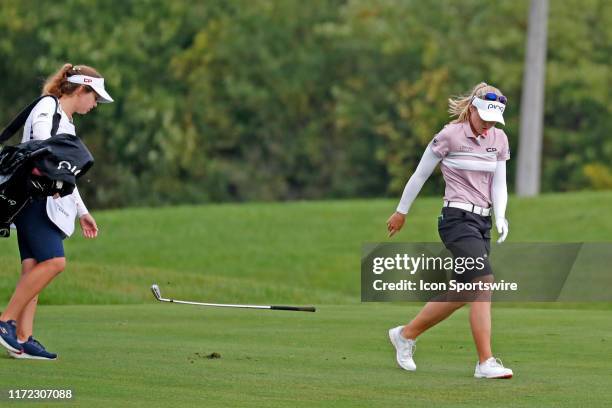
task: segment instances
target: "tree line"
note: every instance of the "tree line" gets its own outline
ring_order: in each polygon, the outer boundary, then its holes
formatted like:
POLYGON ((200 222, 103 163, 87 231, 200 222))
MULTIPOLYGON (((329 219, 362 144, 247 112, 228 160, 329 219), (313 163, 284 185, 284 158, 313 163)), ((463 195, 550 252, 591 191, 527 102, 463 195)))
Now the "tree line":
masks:
MULTIPOLYGON (((509 99, 505 130, 516 153, 528 7, 528 1, 439 0, 435 2, 378 0, 248 0, 169 1, 161 0, 109 1, 102 0, 0 1, 0 75, 1 79, 0 121, 3 125, 40 92, 42 81, 64 62, 92 65, 104 75, 115 104, 99 106, 95 113, 77 119, 77 130, 96 158, 96 165, 79 186, 89 205, 100 207, 236 201, 398 196, 432 136, 448 121, 447 97, 463 93, 482 80, 499 87, 509 99)), ((612 124, 609 99, 612 11, 605 0, 566 0, 550 2, 546 80, 542 186, 543 191, 612 188, 612 124)), ((427 182, 424 193, 440 193, 443 185, 440 176, 427 182)), ((514 176, 516 160, 510 160, 509 175, 514 176)))

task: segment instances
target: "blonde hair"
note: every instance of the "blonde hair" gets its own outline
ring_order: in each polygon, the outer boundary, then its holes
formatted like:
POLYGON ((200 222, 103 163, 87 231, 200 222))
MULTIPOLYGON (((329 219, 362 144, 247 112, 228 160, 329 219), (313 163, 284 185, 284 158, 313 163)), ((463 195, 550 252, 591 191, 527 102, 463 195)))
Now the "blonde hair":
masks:
POLYGON ((93 68, 85 65, 73 65, 69 63, 66 63, 55 73, 48 78, 43 86, 42 95, 52 95, 58 98, 64 95, 69 95, 75 92, 79 87, 84 86, 88 92, 94 92, 91 87, 68 82, 67 78, 73 75, 85 75, 97 78, 103 77, 93 68))
POLYGON ((449 112, 452 117, 456 116, 457 118, 451 122, 454 123, 459 123, 467 121, 469 116, 469 108, 474 97, 484 97, 485 94, 491 92, 501 95, 501 91, 498 89, 484 82, 481 82, 475 86, 469 94, 460 95, 448 99, 449 105, 449 112))

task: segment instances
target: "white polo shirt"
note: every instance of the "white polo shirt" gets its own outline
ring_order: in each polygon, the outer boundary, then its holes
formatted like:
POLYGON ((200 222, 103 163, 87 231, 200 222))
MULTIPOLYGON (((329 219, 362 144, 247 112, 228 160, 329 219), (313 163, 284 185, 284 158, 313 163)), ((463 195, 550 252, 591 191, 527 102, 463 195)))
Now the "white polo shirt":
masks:
MULTIPOLYGON (((70 236, 74 232, 75 224, 75 217, 85 215, 88 211, 81 198, 76 186, 74 192, 70 195, 56 199, 52 197, 47 197, 47 214, 49 218, 66 236, 70 236)), ((52 97, 47 97, 41 99, 33 109, 25 122, 22 139, 22 143, 32 140, 45 140, 51 137, 52 121, 56 105, 52 97)), ((65 133, 76 136, 76 131, 73 123, 63 111, 60 104, 58 103, 57 111, 61 116, 57 132, 57 134, 65 133)))

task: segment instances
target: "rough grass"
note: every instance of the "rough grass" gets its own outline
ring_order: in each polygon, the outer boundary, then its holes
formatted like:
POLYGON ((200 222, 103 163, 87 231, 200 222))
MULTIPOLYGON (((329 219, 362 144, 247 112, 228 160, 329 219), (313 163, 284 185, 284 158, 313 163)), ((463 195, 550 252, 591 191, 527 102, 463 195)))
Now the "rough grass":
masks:
MULTIPOLYGON (((100 227, 100 237, 92 242, 76 236, 66 241, 68 268, 41 296, 41 304, 77 304, 140 303, 150 299, 146 288, 155 281, 178 296, 211 299, 222 302, 356 303, 359 299, 359 276, 361 244, 365 242, 387 241, 385 223, 396 203, 391 200, 350 200, 344 201, 240 204, 134 209, 94 212, 100 227)), ((552 242, 607 241, 612 235, 612 217, 606 217, 612 197, 612 192, 545 195, 534 199, 511 198, 508 213, 511 225, 508 242, 552 242)), ((418 199, 404 229, 393 241, 439 241, 435 221, 440 208, 440 199, 418 199)), ((0 299, 8 299, 18 276, 19 266, 16 239, 0 240, 0 299)))

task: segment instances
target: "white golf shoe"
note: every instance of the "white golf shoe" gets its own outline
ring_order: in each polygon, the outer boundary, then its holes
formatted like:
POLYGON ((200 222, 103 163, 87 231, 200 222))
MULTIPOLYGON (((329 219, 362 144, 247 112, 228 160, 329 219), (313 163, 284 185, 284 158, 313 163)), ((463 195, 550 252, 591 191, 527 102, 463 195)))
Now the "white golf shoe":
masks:
POLYGON ((492 357, 482 363, 477 362, 474 375, 475 378, 500 379, 507 379, 512 378, 513 374, 512 370, 503 366, 501 360, 492 357))
POLYGON ((396 359, 399 366, 404 369, 410 371, 416 371, 416 365, 413 359, 414 352, 416 347, 416 340, 406 339, 400 334, 404 326, 399 326, 389 330, 389 338, 396 350, 396 359))

